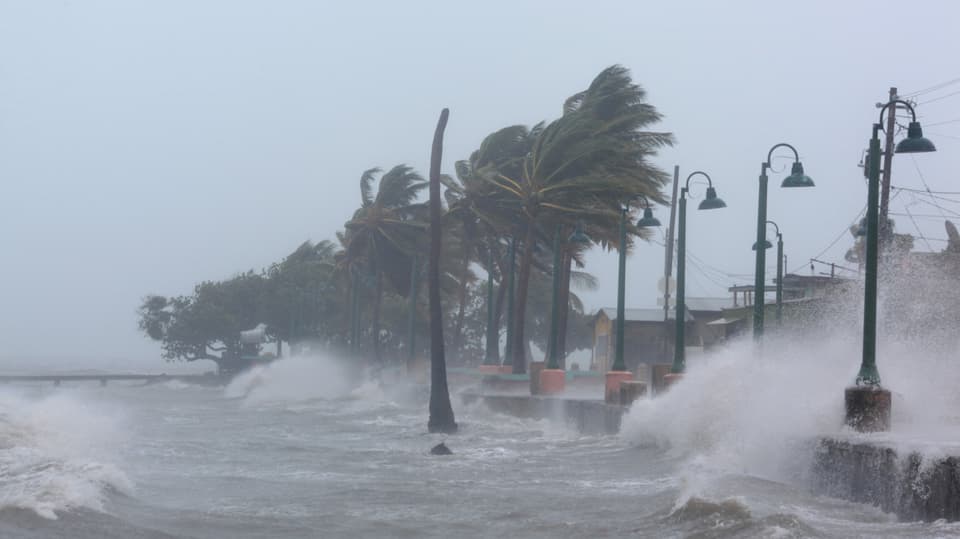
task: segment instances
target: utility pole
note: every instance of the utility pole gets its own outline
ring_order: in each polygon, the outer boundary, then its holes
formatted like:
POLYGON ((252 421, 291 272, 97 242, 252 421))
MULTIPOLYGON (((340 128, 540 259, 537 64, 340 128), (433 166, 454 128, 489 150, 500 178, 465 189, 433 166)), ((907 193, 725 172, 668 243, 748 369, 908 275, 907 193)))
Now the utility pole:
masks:
POLYGON ((670 218, 665 245, 664 291, 664 321, 663 344, 663 358, 669 357, 667 354, 668 340, 667 330, 669 317, 671 292, 670 285, 671 272, 672 268, 676 218, 678 189, 679 181, 679 166, 675 164, 674 171, 674 177, 672 193, 670 218))
MULTIPOLYGON (((896 126, 896 118, 897 106, 892 106, 888 114, 885 129, 885 142, 881 182, 881 194, 879 216, 880 245, 884 247, 891 238, 892 233, 888 225, 888 207, 891 181, 892 161, 894 150, 894 130, 896 126)), ((895 101, 898 97, 896 87, 890 87, 889 92, 889 98, 888 103, 895 101)), ((886 104, 878 104, 878 107, 882 107, 886 104)))

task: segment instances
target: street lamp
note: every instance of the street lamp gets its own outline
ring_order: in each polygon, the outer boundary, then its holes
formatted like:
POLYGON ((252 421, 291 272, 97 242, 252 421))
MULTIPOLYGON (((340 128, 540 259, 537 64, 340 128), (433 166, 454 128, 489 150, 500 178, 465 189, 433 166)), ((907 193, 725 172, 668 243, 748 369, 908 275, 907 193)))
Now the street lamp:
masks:
MULTIPOLYGON (((618 292, 617 301, 615 357, 614 363, 606 374, 605 391, 605 401, 610 402, 619 402, 620 382, 632 380, 632 373, 627 370, 624 357, 625 307, 626 240, 627 216, 630 207, 626 205, 620 208, 618 268, 618 292)), ((649 201, 643 194, 638 196, 644 203, 644 210, 643 217, 635 224, 639 228, 645 228, 661 226, 660 221, 653 216, 649 201)))
POLYGON ((726 207, 725 202, 718 197, 709 175, 701 171, 695 171, 688 176, 686 184, 682 189, 679 204, 678 227, 677 284, 675 318, 675 333, 674 356, 671 373, 673 379, 685 372, 685 318, 686 314, 685 301, 685 253, 686 231, 686 196, 689 191, 690 181, 694 176, 701 175, 707 179, 708 185, 705 199, 699 203, 698 209, 703 210, 717 209, 726 207))
MULTIPOLYGON (((768 181, 767 170, 771 166, 772 153, 777 149, 783 147, 789 148, 793 153, 795 158, 790 175, 783 180, 781 187, 787 188, 800 187, 813 187, 814 183, 810 177, 806 176, 797 151, 794 147, 786 143, 778 143, 771 148, 766 159, 761 165, 761 174, 759 178, 759 192, 756 245, 766 245, 766 237, 767 187, 768 181)), ((762 338, 764 322, 765 270, 765 249, 756 249, 755 272, 753 330, 754 338, 758 340, 762 338)))
MULTIPOLYGON (((552 394, 562 392, 565 386, 565 372, 560 365, 559 336, 559 329, 560 309, 568 306, 560 307, 560 293, 562 266, 562 243, 561 239, 562 225, 558 225, 556 229, 553 248, 552 292, 551 321, 549 340, 547 346, 549 355, 544 369, 540 373, 540 391, 544 394, 552 394)), ((582 244, 589 244, 591 240, 583 231, 582 223, 578 223, 574 231, 568 238, 567 242, 582 244)))
POLYGON ((913 107, 904 100, 892 100, 881 107, 879 122, 873 125, 869 148, 868 171, 868 194, 866 220, 866 245, 862 363, 854 385, 845 391, 846 423, 857 430, 866 431, 888 430, 890 421, 891 393, 881 387, 880 377, 876 365, 876 335, 879 213, 880 167, 880 143, 878 133, 882 130, 883 116, 887 109, 902 103, 910 112, 912 119, 909 125, 907 138, 896 145, 896 153, 921 153, 937 151, 934 144, 924 137, 913 107))
MULTIPOLYGON (((777 274, 776 297, 776 321, 779 328, 782 324, 782 303, 784 258, 783 251, 783 240, 782 235, 777 224, 770 220, 765 222, 774 226, 776 230, 777 240, 777 274)), ((768 241, 764 241, 763 249, 769 249, 773 245, 768 241)), ((755 242, 751 249, 757 250, 758 244, 755 242)))

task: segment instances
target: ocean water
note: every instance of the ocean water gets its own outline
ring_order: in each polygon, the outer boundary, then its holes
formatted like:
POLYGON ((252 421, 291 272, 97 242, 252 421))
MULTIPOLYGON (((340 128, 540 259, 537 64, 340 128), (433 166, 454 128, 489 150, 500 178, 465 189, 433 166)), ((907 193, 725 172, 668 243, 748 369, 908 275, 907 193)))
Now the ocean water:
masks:
MULTIPOLYGON (((121 538, 506 537, 797 538, 960 537, 960 523, 902 523, 872 507, 812 495, 806 487, 811 435, 843 432, 837 409, 843 386, 855 369, 845 362, 811 358, 808 351, 781 354, 776 363, 756 361, 746 348, 734 348, 708 362, 692 362, 688 378, 665 396, 636 403, 618 436, 584 436, 548 421, 521 420, 492 413, 481 404, 466 407, 453 397, 461 433, 449 436, 426 433, 426 389, 412 385, 360 383, 330 358, 291 358, 243 375, 226 388, 196 387, 178 382, 149 386, 122 383, 0 386, 0 538, 121 538), (428 449, 444 440, 455 455, 431 456, 428 449)), ((919 411, 934 401, 949 409, 947 389, 954 380, 948 376, 912 400, 911 364, 884 366, 890 377, 908 376, 895 390, 896 421, 916 442, 939 423, 930 418, 921 420, 919 411)), ((842 344, 833 346, 837 356, 847 353, 842 344)))

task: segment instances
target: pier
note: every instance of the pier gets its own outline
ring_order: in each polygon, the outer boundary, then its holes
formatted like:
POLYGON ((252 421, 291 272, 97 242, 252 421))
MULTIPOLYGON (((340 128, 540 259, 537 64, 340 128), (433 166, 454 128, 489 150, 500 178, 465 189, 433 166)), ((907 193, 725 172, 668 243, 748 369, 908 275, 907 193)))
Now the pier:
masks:
POLYGON ((102 387, 111 381, 142 381, 146 385, 168 382, 174 380, 192 384, 211 385, 218 385, 222 383, 221 377, 211 374, 183 374, 179 375, 157 374, 46 374, 42 375, 0 375, 0 383, 33 382, 52 382, 54 386, 59 386, 64 382, 85 382, 98 381, 102 387))

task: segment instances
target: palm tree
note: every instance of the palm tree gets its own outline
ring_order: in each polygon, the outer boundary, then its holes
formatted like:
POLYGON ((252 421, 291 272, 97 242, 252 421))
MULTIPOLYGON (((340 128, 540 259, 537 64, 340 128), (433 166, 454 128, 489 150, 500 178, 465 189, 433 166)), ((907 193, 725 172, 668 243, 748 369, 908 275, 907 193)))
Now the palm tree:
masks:
MULTIPOLYGON (((449 238, 454 243, 460 264, 455 271, 458 283, 457 300, 457 312, 454 325, 453 350, 459 350, 461 346, 468 287, 477 278, 470 270, 471 263, 478 263, 489 273, 504 275, 502 271, 490 266, 491 259, 501 260, 506 252, 502 240, 504 232, 510 228, 510 223, 495 222, 494 201, 490 196, 497 188, 483 178, 486 171, 515 169, 529 149, 527 128, 520 126, 512 126, 500 130, 486 137, 479 148, 470 155, 469 159, 455 162, 456 177, 441 175, 440 180, 445 187, 444 196, 449 208, 444 217, 456 225, 449 228, 449 238)), ((494 356, 499 357, 498 348, 494 356)), ((498 340, 494 335, 493 342, 498 340)))
POLYGON ((440 174, 443 135, 448 117, 448 109, 443 109, 436 128, 431 153, 429 194, 430 243, 428 277, 430 314, 431 350, 431 382, 428 427, 428 431, 450 433, 458 431, 451 404, 446 374, 440 294, 441 223, 440 174))
POLYGON ((389 281, 399 295, 407 296, 410 280, 411 256, 422 243, 426 226, 423 221, 424 205, 416 203, 419 192, 428 185, 410 166, 398 165, 380 176, 376 195, 373 191, 373 184, 381 170, 375 167, 362 173, 360 184, 362 205, 345 225, 343 259, 352 261, 354 268, 363 273, 354 276, 361 279, 365 277, 373 281, 374 297, 372 318, 373 358, 379 363, 381 359, 380 332, 380 313, 384 289, 384 277, 389 281))
POLYGON ((652 200, 663 201, 662 187, 668 180, 667 174, 647 161, 658 149, 673 143, 672 134, 642 131, 662 118, 654 107, 646 103, 643 89, 631 81, 628 71, 620 66, 612 66, 599 73, 588 89, 569 98, 565 104, 563 116, 545 126, 537 125, 526 134, 531 147, 518 166, 491 171, 486 177, 498 189, 491 196, 500 215, 513 217, 522 242, 516 293, 514 341, 514 373, 525 373, 524 342, 524 324, 527 294, 536 243, 549 237, 544 232, 559 224, 571 226, 580 219, 607 237, 613 237, 617 226, 620 207, 643 195, 652 200))

